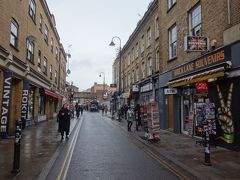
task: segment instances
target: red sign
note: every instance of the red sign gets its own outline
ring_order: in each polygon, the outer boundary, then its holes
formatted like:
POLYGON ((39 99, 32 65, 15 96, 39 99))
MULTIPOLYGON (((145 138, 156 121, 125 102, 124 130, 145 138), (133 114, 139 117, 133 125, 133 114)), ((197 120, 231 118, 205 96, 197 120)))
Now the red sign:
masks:
POLYGON ((200 81, 202 82, 197 82, 195 85, 196 89, 201 92, 207 92, 208 90, 208 86, 206 82, 204 81, 200 81))

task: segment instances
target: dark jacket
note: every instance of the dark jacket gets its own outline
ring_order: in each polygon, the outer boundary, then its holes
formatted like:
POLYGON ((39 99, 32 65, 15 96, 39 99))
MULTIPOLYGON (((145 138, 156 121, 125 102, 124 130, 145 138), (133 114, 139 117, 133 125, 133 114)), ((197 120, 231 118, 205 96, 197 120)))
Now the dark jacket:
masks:
POLYGON ((65 130, 67 135, 69 133, 70 125, 70 120, 71 114, 69 109, 65 108, 61 108, 61 109, 58 114, 59 130, 59 132, 63 133, 65 130))

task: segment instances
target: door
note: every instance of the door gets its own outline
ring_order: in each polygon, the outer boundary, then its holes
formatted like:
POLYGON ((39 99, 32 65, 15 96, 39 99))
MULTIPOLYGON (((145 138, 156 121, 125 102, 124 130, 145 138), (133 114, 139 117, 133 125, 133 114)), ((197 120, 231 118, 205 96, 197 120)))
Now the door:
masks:
POLYGON ((169 129, 173 129, 174 120, 173 115, 173 95, 169 95, 168 98, 168 127, 169 129))

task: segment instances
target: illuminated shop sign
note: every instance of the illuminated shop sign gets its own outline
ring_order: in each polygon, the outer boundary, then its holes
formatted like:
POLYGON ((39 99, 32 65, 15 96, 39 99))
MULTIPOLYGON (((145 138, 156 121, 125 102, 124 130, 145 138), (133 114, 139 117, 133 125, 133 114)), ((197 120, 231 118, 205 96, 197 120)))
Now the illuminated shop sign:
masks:
POLYGON ((226 61, 231 61, 230 48, 225 48, 223 49, 222 49, 199 58, 195 60, 180 66, 174 69, 173 70, 172 72, 173 78, 177 78, 191 73, 194 72, 196 72, 203 69, 208 68, 214 65, 220 64, 226 61))

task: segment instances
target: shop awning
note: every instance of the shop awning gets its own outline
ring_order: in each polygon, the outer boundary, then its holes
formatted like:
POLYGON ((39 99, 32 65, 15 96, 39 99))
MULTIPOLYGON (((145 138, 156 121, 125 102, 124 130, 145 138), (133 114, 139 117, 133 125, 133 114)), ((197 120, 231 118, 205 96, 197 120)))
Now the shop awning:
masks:
POLYGON ((214 78, 223 77, 224 75, 224 67, 219 67, 221 68, 218 68, 211 70, 189 76, 179 79, 175 80, 169 82, 168 85, 170 87, 177 87, 186 85, 194 83, 201 81, 211 79, 209 78, 214 78))
POLYGON ((50 96, 57 99, 62 99, 62 96, 55 93, 47 89, 44 89, 46 95, 50 96))

